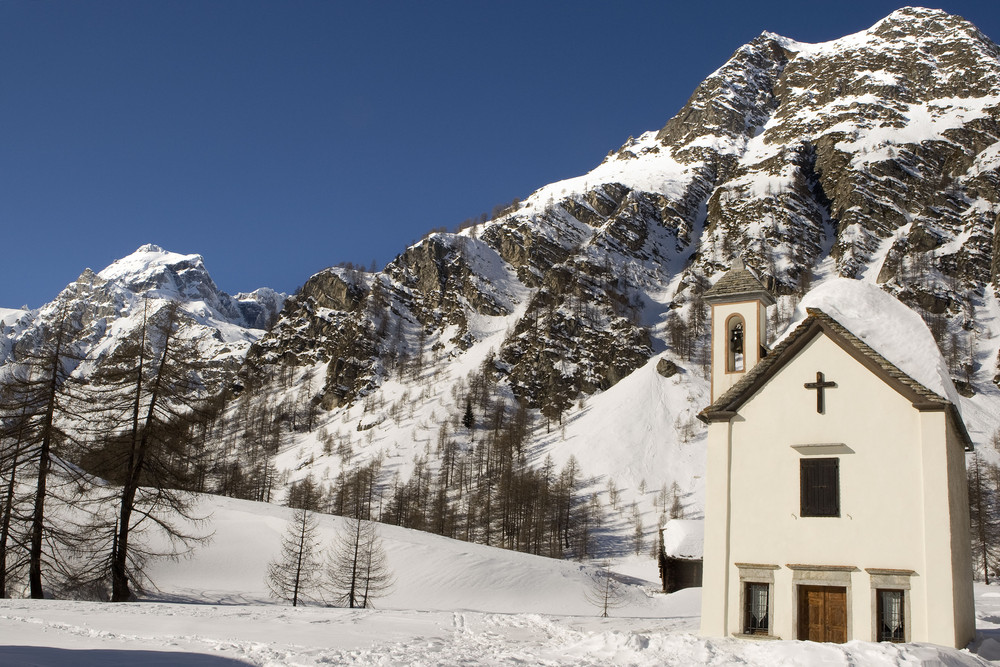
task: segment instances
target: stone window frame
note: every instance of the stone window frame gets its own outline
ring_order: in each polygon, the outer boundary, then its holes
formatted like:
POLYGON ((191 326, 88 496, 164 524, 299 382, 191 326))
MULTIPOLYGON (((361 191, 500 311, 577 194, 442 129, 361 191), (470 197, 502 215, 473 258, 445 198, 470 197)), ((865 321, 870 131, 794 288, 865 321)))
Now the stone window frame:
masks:
POLYGON ((774 589, 774 571, 780 569, 780 565, 745 563, 733 563, 739 569, 739 630, 732 635, 736 637, 754 639, 780 639, 774 632, 774 606, 775 602, 774 589), (746 597, 747 585, 751 583, 762 583, 768 585, 768 634, 746 634, 745 618, 748 601, 746 597))
POLYGON ((916 575, 915 571, 903 569, 875 568, 864 568, 870 579, 871 613, 871 641, 879 641, 878 590, 901 590, 903 594, 903 616, 904 642, 912 642, 911 635, 912 618, 911 601, 911 578, 916 575))

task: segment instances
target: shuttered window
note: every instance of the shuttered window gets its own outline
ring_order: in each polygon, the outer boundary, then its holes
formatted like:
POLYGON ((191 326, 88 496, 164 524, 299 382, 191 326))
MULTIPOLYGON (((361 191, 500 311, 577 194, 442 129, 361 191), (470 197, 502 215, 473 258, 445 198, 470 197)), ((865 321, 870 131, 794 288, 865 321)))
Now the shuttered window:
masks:
POLYGON ((804 517, 840 517, 839 496, 839 459, 835 458, 816 459, 812 458, 805 458, 800 460, 800 515, 804 517))

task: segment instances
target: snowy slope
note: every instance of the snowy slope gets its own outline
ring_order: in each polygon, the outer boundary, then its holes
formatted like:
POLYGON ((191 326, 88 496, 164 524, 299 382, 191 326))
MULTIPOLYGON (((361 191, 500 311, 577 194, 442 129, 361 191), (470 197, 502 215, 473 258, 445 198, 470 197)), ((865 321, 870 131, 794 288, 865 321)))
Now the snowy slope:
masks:
MULTIPOLYGON (((852 642, 841 646, 790 641, 757 642, 698 638, 699 588, 668 595, 653 592, 656 584, 632 580, 629 603, 603 620, 583 599, 587 568, 582 565, 468 544, 381 525, 380 529, 397 582, 395 591, 373 609, 357 610, 311 606, 294 608, 266 600, 263 585, 264 569, 292 512, 284 508, 208 497, 202 499, 200 509, 213 515, 201 529, 215 537, 188 560, 158 563, 153 573, 160 590, 144 602, 121 604, 44 600, 0 600, 0 665, 175 665, 209 667, 240 665, 487 665, 516 663, 558 665, 716 665, 837 664, 895 666, 922 664, 981 665, 986 663, 970 652, 919 645, 898 645, 852 642)), ((979 588, 981 634, 976 647, 986 657, 1000 657, 998 588, 979 588)), ((320 528, 328 540, 337 527, 338 518, 323 516, 320 528)), ((645 569, 655 576, 655 563, 647 557, 645 569)))
MULTIPOLYGON (((440 425, 448 419, 455 438, 472 439, 454 426, 468 389, 462 384, 493 350, 510 405, 516 395, 533 405, 529 460, 537 466, 550 457, 557 467, 575 457, 588 482, 581 494, 597 493, 607 507, 610 482, 623 496, 606 529, 610 535, 625 536, 621 509, 636 501, 647 528, 660 521, 659 492, 678 484, 688 517, 702 513, 703 429, 693 416, 708 403, 703 330, 691 353, 682 353, 670 331, 690 322, 700 294, 741 254, 780 296, 768 323, 780 335, 804 292, 838 277, 856 278, 890 293, 917 311, 890 309, 909 324, 890 327, 885 356, 905 356, 911 331, 921 331, 922 352, 909 352, 914 378, 960 404, 974 442, 986 446, 1000 427, 1000 390, 995 381, 1000 350, 1000 311, 990 262, 1000 160, 1000 50, 970 23, 940 10, 904 7, 860 33, 813 45, 766 32, 740 48, 696 89, 686 106, 661 129, 630 139, 589 173, 542 187, 502 216, 456 234, 435 234, 408 249, 383 272, 364 277, 389 306, 315 297, 341 306, 290 312, 267 338, 265 361, 276 366, 305 347, 323 348, 334 364, 316 353, 294 371, 317 380, 308 390, 334 408, 321 418, 325 431, 351 443, 351 463, 325 452, 316 434, 291 434, 275 462, 291 482, 310 474, 330 482, 344 465, 383 454, 387 475, 408 479, 421 455, 433 469, 440 425), (419 378, 402 377, 375 358, 388 350, 423 355, 425 366, 419 378), (549 424, 539 410, 559 390, 570 395, 561 419, 549 424), (954 346, 946 366, 919 319, 940 324, 942 346, 954 346), (654 370, 661 357, 681 366, 680 374, 665 379, 654 370), (964 381, 963 396, 957 397, 951 379, 964 381), (320 321, 314 329, 301 328, 311 315, 320 321), (295 329, 322 333, 295 339, 295 329), (400 323, 398 336, 378 334, 400 323), (616 345, 634 335, 637 345, 616 345)), ((844 323, 874 341, 877 327, 860 315, 844 323)), ((298 388, 271 394, 278 404, 298 388)), ((878 309, 877 296, 867 292, 868 306, 878 309)))
MULTIPOLYGON (((393 590, 375 603, 379 609, 408 609, 426 611, 473 611, 501 613, 587 614, 582 592, 594 567, 576 562, 557 560, 453 540, 419 531, 381 524, 377 525, 396 583, 393 590)), ((267 564, 279 551, 281 537, 294 511, 274 505, 204 495, 197 510, 212 517, 200 530, 213 535, 210 544, 199 547, 192 561, 160 561, 150 574, 160 590, 150 593, 151 599, 219 604, 269 603, 270 597, 264 580, 267 564)), ((650 596, 659 586, 655 560, 645 558, 645 581, 637 581, 620 615, 661 616, 664 612, 662 596, 650 596)), ((330 515, 318 515, 323 543, 331 544, 344 519, 330 515)))
MULTIPOLYGON (((654 496, 665 485, 669 487, 676 481, 682 492, 687 515, 700 517, 703 508, 704 432, 694 416, 708 401, 709 386, 705 379, 691 369, 686 369, 671 378, 665 378, 656 371, 657 357, 606 391, 587 400, 584 407, 570 413, 565 419, 565 428, 550 434, 538 433, 539 447, 561 465, 574 455, 583 470, 594 476, 593 488, 600 489, 612 480, 628 501, 637 500, 644 509, 652 505, 654 496), (640 487, 645 480, 647 493, 640 493, 640 487)), ((656 525, 655 513, 650 512, 648 524, 656 525)))

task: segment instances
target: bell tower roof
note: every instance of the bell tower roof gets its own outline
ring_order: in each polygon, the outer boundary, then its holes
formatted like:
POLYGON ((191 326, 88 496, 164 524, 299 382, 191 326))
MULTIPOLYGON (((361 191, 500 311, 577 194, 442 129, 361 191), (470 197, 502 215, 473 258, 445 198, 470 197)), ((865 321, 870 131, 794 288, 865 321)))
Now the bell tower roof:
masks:
POLYGON ((731 268, 708 290, 703 295, 704 300, 710 304, 758 300, 766 306, 773 305, 776 301, 752 271, 746 268, 741 257, 736 257, 733 261, 731 268))

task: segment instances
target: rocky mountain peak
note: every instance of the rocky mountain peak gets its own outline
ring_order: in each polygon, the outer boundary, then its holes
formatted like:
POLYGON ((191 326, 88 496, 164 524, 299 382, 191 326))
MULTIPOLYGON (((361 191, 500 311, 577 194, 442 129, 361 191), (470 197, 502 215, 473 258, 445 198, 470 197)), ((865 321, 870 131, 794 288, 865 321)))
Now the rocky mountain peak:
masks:
POLYGON ((696 337, 703 334, 700 296, 738 251, 774 292, 792 299, 814 281, 837 275, 874 281, 931 317, 958 315, 965 290, 982 290, 991 280, 1000 161, 1000 50, 968 21, 939 10, 909 7, 897 11, 865 31, 813 45, 765 31, 701 82, 683 108, 659 130, 628 141, 588 174, 542 187, 510 211, 463 235, 478 243, 475 263, 452 235, 436 235, 406 250, 364 289, 336 274, 320 273, 308 282, 294 316, 291 311, 260 348, 260 360, 296 359, 298 364, 329 361, 328 388, 342 405, 378 388, 379 378, 393 370, 385 360, 401 350, 412 358, 423 340, 440 347, 450 341, 467 350, 483 337, 469 324, 504 318, 505 333, 496 345, 498 367, 518 396, 533 406, 569 405, 576 394, 608 388, 659 349, 674 350, 685 361, 699 345, 683 341, 680 332, 694 322, 696 337), (385 307, 408 326, 386 325, 378 309, 385 307), (490 261, 510 268, 490 270, 491 281, 480 280, 490 261))
POLYGON ((146 244, 127 256, 117 260, 96 275, 99 279, 115 284, 138 296, 150 298, 158 298, 197 304, 194 310, 242 327, 266 329, 283 307, 284 296, 266 288, 232 297, 218 288, 205 266, 203 257, 198 254, 182 254, 168 251, 154 244, 146 244))
MULTIPOLYGON (((496 434, 516 410, 541 424, 528 447, 539 456, 587 447, 603 451, 624 438, 618 431, 601 438, 587 433, 589 405, 604 401, 625 425, 650 432, 648 452, 667 452, 661 469, 701 457, 695 415, 708 399, 709 308, 705 295, 738 255, 777 299, 768 312, 768 328, 780 331, 810 288, 844 276, 874 285, 914 308, 928 324, 964 397, 974 439, 983 443, 1000 427, 998 358, 1000 310, 1000 51, 968 22, 940 11, 905 7, 866 31, 816 45, 765 32, 743 47, 701 83, 675 118, 617 148, 587 174, 542 187, 494 219, 456 234, 433 234, 403 251, 379 273, 344 266, 320 271, 287 301, 269 289, 231 298, 215 288, 199 255, 178 255, 149 244, 97 274, 87 272, 63 294, 88 306, 91 341, 106 341, 104 324, 127 313, 139 296, 183 299, 197 326, 215 328, 211 359, 229 359, 217 374, 224 379, 240 361, 241 396, 278 408, 266 419, 291 425, 279 464, 294 480, 310 472, 333 476, 353 458, 386 453, 387 470, 406 475, 406 459, 434 468, 433 442, 449 429, 471 429, 456 411, 475 410, 473 422, 495 418, 496 434), (320 412, 327 438, 300 435, 294 414, 320 412), (652 418, 627 401, 628 391, 655 396, 652 418), (284 303, 281 315, 265 335, 239 327, 259 326, 284 303)), ((614 479, 623 472, 610 458, 605 469, 587 471, 614 479)))
POLYGON ((923 7, 909 6, 896 10, 867 30, 866 34, 877 35, 887 40, 906 38, 925 39, 949 41, 959 38, 969 38, 987 43, 992 43, 973 24, 960 16, 951 14, 943 10, 923 7))
POLYGON ((185 337, 198 340, 205 355, 200 373, 203 386, 217 389, 233 379, 250 345, 273 323, 284 304, 286 296, 266 287, 233 297, 218 289, 208 272, 200 255, 173 253, 153 244, 146 244, 97 273, 88 268, 58 294, 53 301, 10 322, 11 326, 0 329, 0 364, 17 362, 30 355, 51 328, 61 323, 67 326, 75 357, 86 360, 76 371, 86 376, 98 369, 120 343, 138 335, 146 320, 171 302, 179 302, 185 337))
POLYGON ((697 138, 711 137, 714 144, 722 143, 724 152, 740 152, 748 136, 765 123, 777 104, 773 91, 792 53, 787 47, 787 41, 766 32, 737 50, 728 62, 714 72, 698 87, 685 105, 657 134, 657 139, 666 146, 685 147, 674 152, 675 157, 690 162, 706 157, 706 151, 697 138))
POLYGON ((101 278, 114 282, 138 294, 145 294, 152 291, 151 296, 175 296, 183 298, 196 295, 205 296, 218 290, 205 268, 202 256, 196 254, 184 255, 167 251, 155 244, 145 244, 129 255, 114 262, 98 274, 101 278))

